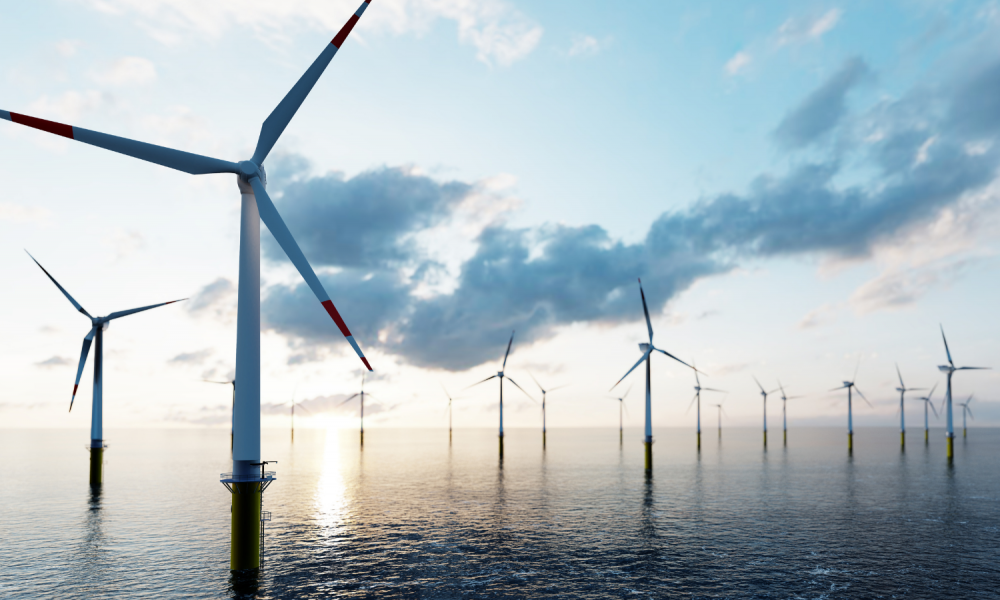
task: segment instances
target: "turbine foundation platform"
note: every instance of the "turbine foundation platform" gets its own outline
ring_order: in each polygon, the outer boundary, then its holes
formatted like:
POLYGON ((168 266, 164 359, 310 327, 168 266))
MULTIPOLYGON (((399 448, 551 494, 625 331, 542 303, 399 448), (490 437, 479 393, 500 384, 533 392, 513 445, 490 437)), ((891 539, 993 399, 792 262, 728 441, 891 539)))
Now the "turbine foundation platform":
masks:
POLYGON ((261 549, 263 541, 264 520, 270 520, 270 514, 262 510, 263 491, 276 479, 274 471, 265 471, 260 474, 238 475, 231 473, 221 473, 220 480, 232 494, 231 528, 231 570, 236 571, 259 569, 261 561, 261 549))
POLYGON ((645 469, 648 473, 652 471, 653 459, 652 449, 653 443, 651 439, 644 442, 645 469))
POLYGON ((89 482, 91 486, 100 486, 103 482, 103 457, 104 451, 107 446, 102 440, 92 440, 90 445, 86 447, 90 454, 89 482))

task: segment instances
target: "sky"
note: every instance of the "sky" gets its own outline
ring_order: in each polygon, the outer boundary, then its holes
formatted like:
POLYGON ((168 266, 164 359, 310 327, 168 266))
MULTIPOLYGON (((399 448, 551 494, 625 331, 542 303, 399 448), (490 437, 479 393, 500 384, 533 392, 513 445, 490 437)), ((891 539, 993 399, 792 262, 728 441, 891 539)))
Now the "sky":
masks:
MULTIPOLYGON (((762 404, 756 382, 788 391, 788 425, 846 425, 846 393, 830 391, 852 377, 871 404, 854 403, 855 427, 898 425, 897 366, 908 387, 943 389, 943 325, 957 366, 997 367, 955 375, 955 401, 974 395, 974 426, 1000 425, 1000 326, 994 316, 1000 207, 1000 3, 979 1, 606 3, 445 0, 374 0, 266 161, 269 193, 375 369, 367 381, 366 427, 445 427, 448 392, 452 393, 455 427, 496 427, 497 381, 465 389, 498 371, 511 331, 516 332, 506 371, 527 393, 505 386, 505 427, 541 427, 538 385, 562 387, 548 399, 548 427, 617 427, 617 407, 609 390, 638 359, 646 335, 637 279, 642 278, 658 346, 700 369, 704 385, 727 391, 703 398, 706 428, 715 421, 708 405, 723 401, 730 426, 761 426, 762 404)), ((66 413, 87 324, 24 252, 28 250, 93 315, 182 298, 188 300, 114 321, 105 336, 105 427, 228 427, 230 390, 203 382, 233 378, 240 195, 231 175, 190 176, 0 120, 0 276, 4 277, 0 417, 4 427, 88 428, 93 358, 88 360, 74 410, 66 413)), ((355 9, 357 0, 44 0, 21 4, 0 18, 0 108, 233 161, 251 156, 261 123, 355 9)), ((357 415, 362 366, 276 243, 262 226, 262 408, 265 427, 287 427, 290 400, 302 401, 299 427, 356 427, 357 415)), ((695 427, 692 371, 661 354, 653 359, 652 398, 654 427, 695 427)), ((629 391, 627 425, 641 426, 643 379, 639 368, 613 392, 629 391)), ((907 399, 908 427, 922 427, 921 402, 907 399)), ((773 395, 766 409, 771 429, 780 427, 781 404, 773 395)))

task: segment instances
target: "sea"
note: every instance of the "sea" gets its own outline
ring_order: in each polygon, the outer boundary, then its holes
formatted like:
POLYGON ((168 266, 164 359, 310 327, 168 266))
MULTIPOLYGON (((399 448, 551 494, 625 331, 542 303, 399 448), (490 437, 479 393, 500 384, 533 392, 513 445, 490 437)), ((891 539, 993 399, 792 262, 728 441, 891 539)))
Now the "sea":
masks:
POLYGON ((767 449, 757 428, 706 429, 699 452, 691 429, 667 428, 655 430, 654 469, 645 473, 640 430, 594 429, 550 429, 544 448, 540 429, 508 429, 502 461, 494 429, 456 429, 451 439, 444 429, 369 429, 362 445, 356 430, 264 430, 263 455, 278 476, 264 494, 265 528, 262 568, 256 574, 229 571, 230 496, 218 478, 231 469, 229 431, 215 429, 109 430, 104 486, 89 487, 86 430, 0 430, 0 456, 4 457, 0 490, 0 597, 5 598, 765 598, 772 599, 1000 598, 1000 429, 975 428, 957 439, 954 462, 946 461, 944 431, 934 428, 926 446, 922 430, 911 430, 902 452, 897 429, 857 428, 851 456, 843 428, 792 428, 785 447, 779 430, 771 430, 767 449))

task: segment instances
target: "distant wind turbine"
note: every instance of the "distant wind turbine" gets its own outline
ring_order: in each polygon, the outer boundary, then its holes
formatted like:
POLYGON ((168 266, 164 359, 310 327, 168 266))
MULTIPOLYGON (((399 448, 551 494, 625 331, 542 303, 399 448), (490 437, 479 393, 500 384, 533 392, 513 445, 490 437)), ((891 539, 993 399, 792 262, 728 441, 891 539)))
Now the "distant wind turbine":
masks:
POLYGON ((295 409, 297 405, 311 415, 313 414, 305 406, 300 403, 294 402, 297 389, 293 390, 293 394, 292 398, 290 402, 291 408, 291 441, 294 442, 294 423, 295 409))
POLYGON ((650 359, 652 351, 658 351, 686 366, 695 370, 694 368, 670 353, 658 348, 653 345, 653 330, 651 323, 642 285, 639 278, 640 293, 650 342, 639 344, 640 351, 644 353, 636 364, 613 386, 612 390, 634 370, 645 361, 646 365, 646 382, 644 446, 645 450, 645 468, 647 472, 652 470, 652 447, 653 441, 651 419, 651 367, 650 359))
POLYGON ((627 407, 625 407, 624 402, 633 386, 631 384, 627 389, 624 395, 620 397, 611 397, 619 402, 620 430, 620 445, 623 444, 623 417, 622 413, 623 409, 627 412, 627 407))
MULTIPOLYGON (((723 390, 716 389, 701 386, 697 371, 695 368, 694 373, 696 379, 695 394, 691 402, 697 404, 697 449, 701 450, 701 416, 700 395, 702 391, 709 391, 727 393, 723 390)), ((690 404, 688 409, 690 411, 690 404)))
POLYGON ((451 444, 452 438, 452 403, 455 398, 452 397, 442 382, 441 386, 445 394, 448 399, 448 405, 447 409, 448 413, 449 433, 449 444, 451 444))
POLYGON ((901 448, 905 449, 905 406, 904 408, 905 394, 908 391, 922 391, 927 388, 907 388, 904 383, 897 362, 896 368, 900 386, 896 388, 896 391, 900 392, 900 402, 899 409, 901 433, 901 448))
POLYGON ((760 393, 763 401, 763 444, 766 449, 767 446, 767 420, 766 403, 768 395, 778 391, 778 389, 766 391, 754 375, 754 380, 760 389, 760 393))
POLYGON ((231 417, 231 429, 230 433, 231 441, 231 452, 233 448, 233 427, 235 407, 235 393, 236 395, 235 387, 236 381, 234 379, 229 381, 201 380, 204 382, 216 384, 228 385, 232 385, 231 417))
POLYGON ((848 449, 849 453, 853 453, 853 426, 852 403, 852 390, 857 392, 860 397, 871 407, 871 404, 856 385, 854 381, 856 378, 857 372, 860 365, 860 357, 852 381, 844 381, 842 386, 835 388, 829 391, 835 391, 843 389, 848 389, 848 449))
POLYGON ((105 446, 103 434, 103 335, 112 320, 133 314, 180 301, 178 300, 111 313, 103 317, 94 317, 83 308, 40 264, 28 253, 32 259, 78 311, 90 319, 93 326, 84 339, 69 409, 71 411, 92 342, 96 339, 95 357, 93 373, 93 384, 90 453, 90 471, 89 480, 91 485, 100 485, 103 480, 103 453, 105 446))
POLYGON ((787 400, 801 398, 804 396, 797 396, 787 397, 780 380, 779 381, 779 389, 781 392, 783 423, 783 445, 787 447, 787 400))
POLYGON ((364 437, 364 429, 363 425, 364 413, 364 403, 366 394, 369 396, 374 396, 369 392, 365 392, 364 387, 366 372, 362 371, 361 391, 350 396, 337 405, 338 407, 343 405, 357 397, 360 397, 360 443, 363 447, 364 437))
POLYGON ((514 335, 514 330, 512 332, 500 371, 495 374, 464 389, 468 389, 495 378, 499 379, 499 440, 499 456, 503 459, 504 449, 503 408, 503 380, 507 379, 532 400, 535 400, 525 390, 511 378, 504 371, 511 348, 514 335))
POLYGON ((982 370, 989 369, 989 367, 955 367, 942 326, 941 327, 941 332, 949 364, 938 366, 939 370, 946 373, 947 379, 946 404, 947 442, 947 460, 952 461, 954 453, 953 449, 954 435, 953 422, 952 399, 952 376, 956 371, 963 370, 982 370))
POLYGON ((723 404, 725 399, 720 403, 716 404, 712 404, 709 406, 715 406, 718 410, 718 436, 721 441, 721 430, 722 432, 721 423, 721 419, 724 412, 723 404))
POLYGON ((546 397, 548 392, 550 392, 567 387, 569 384, 562 385, 548 390, 544 389, 534 376, 529 371, 529 374, 542 393, 542 400, 541 404, 543 421, 543 450, 546 445, 546 397))
POLYGON ((958 406, 962 407, 963 421, 963 438, 967 437, 967 432, 966 413, 970 417, 974 419, 974 416, 969 405, 973 401, 973 397, 971 394, 968 399, 965 403, 959 403, 958 406))
POLYGON ((936 388, 936 383, 931 389, 928 395, 924 397, 916 398, 924 403, 925 429, 925 445, 929 444, 929 430, 928 407, 934 412, 936 419, 938 415, 932 401, 933 394, 936 388))

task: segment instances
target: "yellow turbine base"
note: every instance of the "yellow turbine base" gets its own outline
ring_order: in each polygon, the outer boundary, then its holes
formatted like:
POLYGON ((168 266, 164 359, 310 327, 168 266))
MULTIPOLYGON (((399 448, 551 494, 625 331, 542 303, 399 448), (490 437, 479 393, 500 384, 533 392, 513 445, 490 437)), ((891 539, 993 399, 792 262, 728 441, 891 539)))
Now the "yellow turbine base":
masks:
POLYGON ((953 460, 954 454, 954 438, 950 436, 947 439, 947 457, 948 461, 953 460))
POLYGON ((783 430, 783 445, 786 446, 787 446, 787 430, 783 430))
POLYGON ((90 485, 101 485, 103 482, 103 457, 104 448, 90 448, 90 464, 89 481, 90 485))
POLYGON ((967 437, 967 431, 964 427, 963 430, 963 438, 967 437))
POLYGON ((499 457, 502 459, 504 455, 504 439, 503 435, 499 435, 499 457))
POLYGON ((543 449, 545 449, 546 445, 546 433, 547 432, 543 431, 543 449))
POLYGON ((261 499, 260 483, 233 483, 231 526, 231 570, 239 570, 258 569, 260 565, 261 499))
POLYGON ((701 446, 701 433, 699 430, 697 433, 697 448, 700 452, 701 446))
POLYGON ((925 434, 924 438, 925 442, 925 445, 929 443, 929 432, 926 428, 925 430, 925 434))
POLYGON ((645 466, 645 471, 651 471, 652 469, 653 458, 652 449, 652 442, 648 441, 644 442, 645 466))
POLYGON ((763 433, 763 444, 766 449, 767 446, 767 434, 766 429, 763 433))
POLYGON ((904 448, 905 450, 905 432, 901 432, 901 448, 904 448))
POLYGON ((848 433, 848 449, 849 453, 853 453, 853 433, 848 433))

